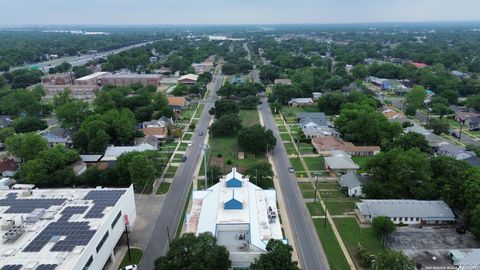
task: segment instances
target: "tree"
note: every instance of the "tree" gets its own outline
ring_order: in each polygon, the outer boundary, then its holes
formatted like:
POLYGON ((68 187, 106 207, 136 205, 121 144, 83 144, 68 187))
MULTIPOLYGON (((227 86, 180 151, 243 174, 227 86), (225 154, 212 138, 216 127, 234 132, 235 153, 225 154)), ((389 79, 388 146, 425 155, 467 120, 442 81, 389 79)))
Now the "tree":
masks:
POLYGON ((223 99, 216 101, 214 107, 211 108, 209 112, 210 114, 215 116, 215 118, 220 118, 222 115, 231 113, 235 113, 235 114, 239 112, 239 108, 237 103, 235 101, 227 99, 223 99))
POLYGON ((318 105, 320 110, 321 111, 328 115, 338 115, 340 112, 341 106, 346 103, 347 103, 347 97, 346 95, 342 93, 337 91, 338 92, 332 92, 322 95, 318 101, 318 105))
POLYGON ((39 187, 62 187, 71 186, 75 181, 75 176, 72 167, 68 166, 79 158, 78 152, 74 150, 68 149, 61 145, 57 145, 57 146, 40 151, 37 157, 24 163, 21 168, 20 172, 20 176, 24 183, 34 184, 39 187))
POLYGON ((368 77, 368 71, 365 67, 364 65, 358 65, 354 66, 351 72, 355 79, 360 80, 366 79, 365 78, 367 75, 368 77))
POLYGON ((210 126, 210 130, 212 134, 212 136, 216 137, 219 136, 224 136, 235 135, 242 127, 242 122, 238 115, 239 114, 228 113, 215 120, 215 122, 210 126))
POLYGON ((272 181, 273 175, 273 171, 270 163, 266 162, 257 162, 259 163, 255 163, 248 165, 244 173, 249 176, 249 181, 264 189, 272 188, 271 179, 272 181))
POLYGON ((15 132, 14 128, 12 127, 7 127, 3 128, 0 128, 0 142, 5 142, 5 140, 9 137, 13 136, 15 132))
POLYGON ((132 183, 137 191, 141 191, 147 184, 152 184, 156 174, 156 170, 152 161, 147 158, 144 154, 140 154, 134 156, 128 166, 128 168, 131 178, 132 183))
POLYGON ((296 98, 304 96, 303 95, 301 91, 294 85, 288 85, 278 84, 273 86, 272 93, 269 97, 269 101, 271 102, 275 102, 276 101, 280 103, 285 105, 289 103, 287 102, 293 98, 296 98))
POLYGON ((446 115, 453 113, 453 111, 446 105, 444 104, 440 104, 436 103, 438 104, 433 104, 431 108, 431 112, 435 114, 439 115, 440 119, 440 120, 446 115))
POLYGON ((34 133, 22 133, 9 137, 5 140, 5 144, 8 151, 15 156, 20 158, 24 161, 28 161, 33 159, 43 150, 47 149, 47 142, 41 135, 34 133))
POLYGON ((34 116, 38 116, 42 111, 42 106, 41 95, 35 92, 23 89, 19 89, 10 91, 5 95, 0 97, 0 109, 2 113, 16 116, 21 115, 34 116))
POLYGON ((416 86, 408 92, 405 99, 405 103, 407 104, 407 107, 409 107, 416 111, 418 109, 423 108, 425 99, 427 97, 427 93, 425 89, 421 86, 416 86))
POLYGON ((423 135, 412 132, 408 132, 410 133, 403 134, 401 135, 397 138, 390 142, 385 145, 384 150, 387 150, 395 148, 400 148, 404 150, 408 150, 413 148, 417 148, 421 151, 425 153, 430 154, 431 152, 431 148, 428 143, 428 142, 423 135))
POLYGON ((261 254, 260 257, 253 262, 250 267, 253 270, 297 270, 301 269, 297 266, 297 262, 292 261, 292 253, 293 249, 290 245, 286 244, 279 240, 274 239, 270 239, 268 242, 266 247, 267 253, 261 254))
POLYGON ((165 257, 159 257, 155 262, 155 270, 186 269, 209 269, 226 270, 231 267, 231 262, 229 259, 229 251, 223 246, 217 245, 215 237, 208 232, 197 235, 187 233, 178 238, 173 240, 165 257))
POLYGON ((391 123, 382 113, 377 111, 369 105, 346 104, 343 108, 339 116, 335 121, 335 125, 340 131, 342 133, 345 140, 365 145, 381 145, 395 138, 400 134, 402 127, 397 123, 391 123))
POLYGON ((379 253, 376 257, 376 269, 389 270, 415 270, 415 262, 408 257, 401 251, 389 250, 379 253))
POLYGON ((70 91, 67 88, 67 90, 58 95, 54 97, 54 111, 57 118, 63 127, 70 128, 79 128, 82 122, 89 116, 91 112, 89 108, 89 104, 87 102, 73 98, 70 91))
POLYGON ((438 135, 439 135, 443 133, 448 134, 449 132, 449 127, 448 123, 441 121, 438 119, 434 118, 430 118, 429 121, 425 127, 428 129, 430 129, 434 131, 432 132, 438 135))
POLYGON ((365 184, 362 190, 368 198, 381 199, 386 198, 391 199, 398 198, 433 199, 437 198, 435 188, 432 182, 432 177, 431 166, 428 155, 422 152, 417 148, 413 148, 406 151, 395 147, 394 149, 380 153, 373 157, 367 162, 366 171, 372 175, 371 180, 365 184))
POLYGON ((272 149, 276 144, 276 139, 273 135, 273 132, 270 130, 268 130, 259 125, 255 125, 250 127, 245 127, 240 130, 237 140, 239 147, 245 151, 251 153, 259 154, 260 153, 266 152, 267 149, 272 149))
POLYGON ((477 204, 470 212, 469 230, 478 238, 480 237, 480 204, 477 204))
POLYGON ((245 97, 242 97, 239 102, 239 107, 243 109, 256 109, 258 105, 259 101, 259 98, 255 96, 249 96, 245 97))
POLYGON ((14 128, 16 133, 23 133, 36 131, 45 129, 48 127, 47 123, 43 120, 42 120, 37 117, 22 117, 14 120, 12 124, 13 128, 14 128))
POLYGON ((385 216, 378 216, 372 219, 372 227, 376 235, 385 243, 386 237, 392 233, 396 230, 396 227, 389 217, 385 216))

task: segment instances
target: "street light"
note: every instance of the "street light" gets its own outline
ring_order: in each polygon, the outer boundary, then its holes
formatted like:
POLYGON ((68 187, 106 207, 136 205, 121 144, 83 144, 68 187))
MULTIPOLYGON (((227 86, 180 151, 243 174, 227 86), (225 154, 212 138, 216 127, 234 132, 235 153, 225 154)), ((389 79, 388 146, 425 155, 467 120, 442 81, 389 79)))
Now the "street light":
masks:
POLYGON ((318 186, 319 175, 317 172, 315 175, 315 191, 314 198, 314 202, 315 204, 317 200, 318 186))
POLYGON ((327 217, 328 209, 328 195, 332 194, 329 192, 325 192, 323 193, 325 196, 325 213, 324 224, 324 228, 326 228, 327 217))
POLYGON ((427 125, 429 121, 429 115, 431 111, 431 109, 429 106, 427 109, 427 114, 426 123, 425 124, 427 125))
POLYGON ((204 168, 205 174, 204 185, 205 183, 204 189, 206 190, 208 185, 207 170, 207 152, 209 149, 209 145, 205 143, 203 146, 204 156, 204 168))

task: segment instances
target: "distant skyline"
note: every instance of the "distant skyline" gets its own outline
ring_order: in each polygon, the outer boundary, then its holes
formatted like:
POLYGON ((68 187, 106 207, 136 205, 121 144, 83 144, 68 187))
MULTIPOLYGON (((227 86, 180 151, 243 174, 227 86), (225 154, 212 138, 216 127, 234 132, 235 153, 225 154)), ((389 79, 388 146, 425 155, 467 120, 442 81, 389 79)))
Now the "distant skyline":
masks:
POLYGON ((418 22, 441 21, 480 21, 480 1, 476 0, 323 0, 84 0, 80 1, 68 0, 2 0, 0 14, 0 25, 115 25, 196 24, 314 24, 361 23, 378 22, 418 22))

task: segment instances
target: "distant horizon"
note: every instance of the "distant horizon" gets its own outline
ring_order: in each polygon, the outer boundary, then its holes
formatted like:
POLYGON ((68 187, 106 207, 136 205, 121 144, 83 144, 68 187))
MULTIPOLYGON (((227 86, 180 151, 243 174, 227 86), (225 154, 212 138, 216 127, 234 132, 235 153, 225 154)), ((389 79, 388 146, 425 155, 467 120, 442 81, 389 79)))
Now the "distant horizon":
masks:
POLYGON ((41 25, 195 25, 226 25, 327 24, 378 23, 452 21, 480 21, 480 2, 476 0, 316 0, 201 0, 194 1, 188 0, 164 0, 160 1, 150 0, 86 0, 82 1, 50 0, 39 1, 31 0, 17 0, 13 1, 3 1, 0 13, 0 25, 6 26, 41 25))

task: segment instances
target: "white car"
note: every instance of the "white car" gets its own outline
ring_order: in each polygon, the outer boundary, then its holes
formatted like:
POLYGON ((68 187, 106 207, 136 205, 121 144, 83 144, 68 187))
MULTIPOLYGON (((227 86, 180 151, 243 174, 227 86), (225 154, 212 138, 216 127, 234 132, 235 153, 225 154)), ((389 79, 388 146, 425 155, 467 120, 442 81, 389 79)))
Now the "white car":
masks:
POLYGON ((132 265, 128 265, 124 267, 121 269, 119 270, 138 270, 138 269, 137 265, 133 264, 132 265))
POLYGON ((189 147, 193 146, 192 145, 192 143, 190 142, 186 145, 189 147))

